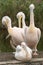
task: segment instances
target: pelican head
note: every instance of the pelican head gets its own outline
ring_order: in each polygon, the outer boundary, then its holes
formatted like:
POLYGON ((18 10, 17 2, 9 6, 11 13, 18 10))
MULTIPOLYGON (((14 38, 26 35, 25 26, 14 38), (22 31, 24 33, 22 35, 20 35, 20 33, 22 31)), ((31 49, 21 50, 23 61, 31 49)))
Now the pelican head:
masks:
POLYGON ((35 9, 34 3, 33 5, 32 3, 29 7, 30 11, 31 10, 35 9))
POLYGON ((17 18, 19 23, 19 27, 21 27, 21 19, 25 19, 25 14, 23 12, 19 12, 19 14, 18 12, 16 16, 17 18))
POLYGON ((19 44, 16 48, 16 51, 19 52, 23 49, 22 48, 19 44))
POLYGON ((17 18, 21 18, 25 19, 25 14, 23 12, 19 12, 18 14, 17 12, 17 18))
POLYGON ((8 27, 9 26, 11 25, 11 21, 10 17, 6 16, 5 15, 2 19, 2 23, 3 25, 8 27))

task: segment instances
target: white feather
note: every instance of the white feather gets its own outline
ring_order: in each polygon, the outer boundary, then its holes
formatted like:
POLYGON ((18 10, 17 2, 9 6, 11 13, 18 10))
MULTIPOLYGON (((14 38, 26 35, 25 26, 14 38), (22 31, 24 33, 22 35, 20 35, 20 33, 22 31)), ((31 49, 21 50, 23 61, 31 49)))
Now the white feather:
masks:
POLYGON ((22 42, 20 47, 20 45, 19 45, 16 47, 15 58, 18 60, 24 61, 31 60, 32 56, 32 50, 27 46, 25 42, 22 42))

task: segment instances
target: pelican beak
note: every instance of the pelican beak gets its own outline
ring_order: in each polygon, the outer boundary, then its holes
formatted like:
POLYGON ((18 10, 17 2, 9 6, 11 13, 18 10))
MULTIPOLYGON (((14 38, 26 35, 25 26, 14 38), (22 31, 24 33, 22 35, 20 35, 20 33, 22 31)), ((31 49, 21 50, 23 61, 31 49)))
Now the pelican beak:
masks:
POLYGON ((6 26, 8 23, 8 19, 6 19, 6 24, 5 22, 6 26))
POLYGON ((21 28, 21 24, 22 16, 20 16, 19 19, 19 28, 21 28))
POLYGON ((22 19, 22 15, 21 14, 20 19, 22 19))
POLYGON ((5 26, 7 29, 7 23, 6 21, 5 26))
POLYGON ((7 27, 8 23, 6 20, 5 24, 6 30, 8 27, 8 25, 7 27))
POLYGON ((7 26, 7 22, 5 22, 6 27, 7 26))

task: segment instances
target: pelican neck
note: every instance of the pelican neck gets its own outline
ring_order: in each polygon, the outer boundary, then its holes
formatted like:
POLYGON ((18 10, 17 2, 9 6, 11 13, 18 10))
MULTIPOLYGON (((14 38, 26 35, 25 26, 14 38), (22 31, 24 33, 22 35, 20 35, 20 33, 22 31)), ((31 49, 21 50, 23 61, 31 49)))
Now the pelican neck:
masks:
POLYGON ((34 15, 33 10, 30 10, 30 25, 34 26, 34 15))
POLYGON ((22 25, 23 27, 26 26, 25 21, 26 20, 22 18, 22 25))

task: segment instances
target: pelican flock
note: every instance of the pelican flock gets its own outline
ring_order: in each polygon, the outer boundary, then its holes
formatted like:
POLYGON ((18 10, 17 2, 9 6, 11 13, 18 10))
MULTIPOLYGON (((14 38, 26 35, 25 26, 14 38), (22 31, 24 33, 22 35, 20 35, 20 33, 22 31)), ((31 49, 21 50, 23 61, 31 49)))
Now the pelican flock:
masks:
POLYGON ((19 26, 20 27, 14 27, 16 26, 12 27, 11 22, 11 18, 7 16, 4 16, 2 19, 2 23, 6 28, 7 26, 7 30, 9 35, 7 36, 11 36, 11 40, 10 41, 12 48, 16 49, 16 53, 15 51, 14 54, 14 55, 17 60, 23 60, 21 61, 25 60, 23 61, 28 60, 30 60, 32 58, 32 51, 34 51, 34 54, 33 55, 37 55, 37 46, 39 42, 41 35, 41 30, 35 26, 34 19, 34 12, 33 11, 35 8, 34 4, 32 4, 29 6, 30 12, 30 25, 28 26, 26 26, 25 19, 25 14, 22 12, 18 12, 16 16, 18 20, 19 26), (21 24, 22 22, 22 26, 21 28, 21 24), (15 47, 16 45, 16 48, 15 47))

